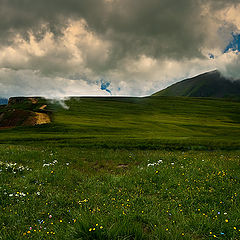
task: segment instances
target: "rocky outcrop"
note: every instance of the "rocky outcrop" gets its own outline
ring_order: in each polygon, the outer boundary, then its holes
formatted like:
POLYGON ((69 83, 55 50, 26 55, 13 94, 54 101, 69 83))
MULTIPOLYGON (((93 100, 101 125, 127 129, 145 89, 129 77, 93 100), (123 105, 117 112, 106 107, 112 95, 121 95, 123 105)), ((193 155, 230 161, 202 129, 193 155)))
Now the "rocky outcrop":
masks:
POLYGON ((38 97, 12 97, 10 98, 9 98, 8 102, 8 106, 14 105, 17 104, 29 103, 33 104, 37 104, 40 98, 38 97))
POLYGON ((45 99, 37 97, 14 97, 10 98, 7 106, 3 107, 0 108, 0 128, 9 128, 19 126, 32 126, 46 124, 51 123, 51 111, 47 110, 47 102, 45 99))
POLYGON ((22 124, 26 126, 31 126, 38 125, 47 124, 51 122, 50 116, 48 114, 44 113, 40 113, 37 112, 33 114, 31 115, 33 116, 29 116, 25 122, 22 124))

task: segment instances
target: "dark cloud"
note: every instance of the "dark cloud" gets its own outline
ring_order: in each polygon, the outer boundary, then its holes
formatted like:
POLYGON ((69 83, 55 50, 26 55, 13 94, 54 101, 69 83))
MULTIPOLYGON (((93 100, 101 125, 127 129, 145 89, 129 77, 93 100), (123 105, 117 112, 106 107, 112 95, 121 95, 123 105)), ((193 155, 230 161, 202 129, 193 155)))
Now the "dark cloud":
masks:
POLYGON ((5 37, 13 33, 20 32, 25 38, 29 35, 25 33, 30 30, 40 39, 45 30, 39 28, 40 25, 47 24, 45 31, 52 31, 57 37, 65 26, 66 28, 69 19, 77 19, 81 18, 85 19, 90 30, 100 35, 105 39, 110 40, 114 46, 111 50, 111 60, 106 64, 111 65, 124 56, 128 55, 133 56, 137 56, 143 54, 157 58, 161 57, 182 58, 200 57, 202 54, 200 49, 208 41, 209 21, 210 16, 207 14, 203 14, 204 7, 211 6, 210 12, 216 11, 214 8, 220 9, 238 2, 233 0, 231 1, 212 0, 208 1, 194 0, 146 0, 139 2, 139 0, 114 0, 110 1, 98 0, 50 0, 0 0, 1 9, 0 12, 1 23, 0 21, 1 36, 5 37))
MULTIPOLYGON (((193 67, 194 63, 208 61, 210 53, 216 56, 214 60, 218 61, 217 54, 225 48, 233 32, 239 30, 236 22, 225 18, 226 16, 222 12, 229 8, 239 6, 240 1, 234 0, 134 0, 6 0, 0 0, 0 49, 1 53, 0 60, 0 70, 4 68, 15 71, 32 71, 32 73, 27 72, 27 80, 32 81, 39 80, 41 76, 51 80, 55 83, 59 77, 71 82, 80 80, 88 83, 98 81, 102 76, 111 83, 112 88, 117 81, 122 90, 131 88, 126 87, 126 82, 133 88, 137 86, 139 81, 144 81, 148 78, 149 88, 138 89, 137 92, 143 94, 152 90, 161 81, 172 81, 187 75, 193 70, 187 70, 189 66, 193 67), (165 73, 172 70, 173 75, 165 73), (179 76, 173 68, 178 69, 179 76), (37 77, 33 77, 34 73, 37 72, 37 77), (185 73, 181 72, 183 68, 185 73)), ((24 77, 18 78, 19 72, 14 75, 13 81, 23 81, 24 77)), ((208 62, 201 67, 197 66, 196 69, 206 69, 208 62)), ((21 89, 21 82, 16 85, 21 89)), ((30 84, 32 90, 35 84, 30 84)), ((135 91, 131 90, 131 94, 135 91)))

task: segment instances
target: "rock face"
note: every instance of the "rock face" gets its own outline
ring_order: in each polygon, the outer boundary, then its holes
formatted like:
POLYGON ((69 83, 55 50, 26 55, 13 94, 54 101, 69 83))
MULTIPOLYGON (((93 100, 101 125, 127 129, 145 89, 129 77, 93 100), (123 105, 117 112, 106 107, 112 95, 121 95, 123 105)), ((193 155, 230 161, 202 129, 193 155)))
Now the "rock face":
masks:
POLYGON ((26 126, 31 126, 38 125, 47 124, 51 122, 51 120, 49 115, 45 113, 39 113, 37 112, 33 114, 27 118, 27 120, 22 124, 26 126))
POLYGON ((40 98, 38 97, 11 97, 10 99, 9 97, 8 103, 9 107, 11 105, 19 104, 23 104, 29 102, 27 103, 37 104, 40 98))
POLYGON ((46 124, 51 123, 51 111, 47 110, 47 102, 45 99, 36 97, 14 97, 9 99, 8 104, 7 106, 2 106, 0 109, 0 128, 10 128, 18 126, 32 126, 46 124))

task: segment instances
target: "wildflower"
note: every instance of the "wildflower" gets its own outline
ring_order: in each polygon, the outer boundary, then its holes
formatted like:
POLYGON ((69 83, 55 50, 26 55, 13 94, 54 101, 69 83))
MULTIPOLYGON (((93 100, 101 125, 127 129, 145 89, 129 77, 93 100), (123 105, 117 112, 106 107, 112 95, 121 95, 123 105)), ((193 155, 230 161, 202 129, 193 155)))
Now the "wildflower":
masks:
POLYGON ((62 220, 60 220, 60 223, 62 223, 62 220))
POLYGON ((93 231, 92 230, 92 228, 89 228, 89 232, 93 231))
POLYGON ((103 226, 100 226, 100 229, 103 229, 103 226))
POLYGON ((52 215, 49 215, 50 220, 52 217, 52 215))
POLYGON ((225 222, 228 223, 229 221, 230 220, 226 219, 225 222))

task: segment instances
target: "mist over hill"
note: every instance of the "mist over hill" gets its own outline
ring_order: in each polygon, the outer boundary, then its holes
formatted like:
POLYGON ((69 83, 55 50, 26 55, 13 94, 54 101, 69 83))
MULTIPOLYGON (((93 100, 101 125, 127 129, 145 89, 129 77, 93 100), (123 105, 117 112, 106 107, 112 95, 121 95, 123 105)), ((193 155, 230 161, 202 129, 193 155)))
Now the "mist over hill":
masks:
POLYGON ((152 95, 155 96, 176 96, 197 97, 201 97, 224 98, 240 98, 240 80, 233 81, 224 77, 220 72, 216 70, 199 75, 192 78, 187 79, 174 84, 152 95))

